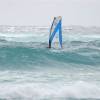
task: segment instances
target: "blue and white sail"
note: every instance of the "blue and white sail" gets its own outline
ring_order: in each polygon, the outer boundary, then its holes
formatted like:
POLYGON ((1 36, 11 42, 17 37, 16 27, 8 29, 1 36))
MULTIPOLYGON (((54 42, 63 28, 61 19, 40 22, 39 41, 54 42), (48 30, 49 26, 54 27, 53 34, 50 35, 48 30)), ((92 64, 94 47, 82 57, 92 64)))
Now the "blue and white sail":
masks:
POLYGON ((54 19, 51 26, 49 38, 49 48, 51 48, 51 45, 53 40, 56 34, 57 36, 58 34, 59 40, 59 45, 61 49, 62 47, 62 20, 61 16, 57 16, 59 17, 54 17, 54 19))

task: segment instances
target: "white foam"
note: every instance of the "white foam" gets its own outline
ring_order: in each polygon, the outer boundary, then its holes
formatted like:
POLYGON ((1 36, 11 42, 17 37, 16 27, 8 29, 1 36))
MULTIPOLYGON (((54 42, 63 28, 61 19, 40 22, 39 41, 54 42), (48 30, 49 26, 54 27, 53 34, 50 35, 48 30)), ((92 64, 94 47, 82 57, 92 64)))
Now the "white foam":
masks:
POLYGON ((19 98, 19 100, 21 99, 28 100, 30 99, 31 100, 49 99, 51 99, 51 98, 55 100, 56 99, 62 98, 66 98, 66 99, 68 98, 85 99, 89 98, 94 99, 94 98, 96 99, 100 99, 100 87, 95 84, 88 83, 86 82, 81 81, 74 83, 70 84, 54 83, 56 84, 50 83, 28 83, 12 84, 3 84, 1 85, 0 83, 0 99, 4 99, 11 100, 15 98, 19 98))

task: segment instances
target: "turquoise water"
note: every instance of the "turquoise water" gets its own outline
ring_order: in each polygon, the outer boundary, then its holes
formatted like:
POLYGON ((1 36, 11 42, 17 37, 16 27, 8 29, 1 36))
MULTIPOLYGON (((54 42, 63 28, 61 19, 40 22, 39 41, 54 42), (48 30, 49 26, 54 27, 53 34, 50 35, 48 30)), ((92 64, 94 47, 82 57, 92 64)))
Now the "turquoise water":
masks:
POLYGON ((0 33, 0 100, 100 100, 100 46, 100 31, 95 30, 91 29, 86 30, 84 29, 80 29, 80 27, 76 28, 72 28, 71 30, 64 28, 63 31, 63 49, 59 49, 59 48, 54 46, 50 49, 47 48, 48 44, 48 31, 49 29, 44 27, 38 28, 35 27, 33 31, 34 32, 10 32, 0 33))

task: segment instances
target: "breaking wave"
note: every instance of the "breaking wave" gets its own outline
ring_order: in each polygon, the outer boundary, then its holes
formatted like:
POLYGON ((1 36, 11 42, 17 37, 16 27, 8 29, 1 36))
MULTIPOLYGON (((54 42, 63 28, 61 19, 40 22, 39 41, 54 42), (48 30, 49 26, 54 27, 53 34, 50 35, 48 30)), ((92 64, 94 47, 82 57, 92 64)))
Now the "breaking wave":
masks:
POLYGON ((95 100, 100 99, 100 77, 99 79, 100 73, 100 28, 92 27, 93 28, 75 27, 64 27, 63 32, 63 48, 61 49, 58 48, 58 44, 53 43, 53 44, 51 49, 47 48, 48 46, 48 37, 49 31, 48 27, 16 27, 11 27, 3 26, 0 30, 0 85, 0 100, 84 100, 95 100))

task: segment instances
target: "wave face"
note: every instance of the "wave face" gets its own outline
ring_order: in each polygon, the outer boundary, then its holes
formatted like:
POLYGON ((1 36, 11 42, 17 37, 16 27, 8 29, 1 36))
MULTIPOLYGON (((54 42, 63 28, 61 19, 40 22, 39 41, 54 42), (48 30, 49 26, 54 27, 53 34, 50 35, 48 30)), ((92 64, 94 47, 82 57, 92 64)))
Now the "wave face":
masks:
POLYGON ((48 46, 49 27, 37 27, 27 26, 29 27, 21 26, 22 27, 14 26, 0 26, 0 100, 82 100, 91 100, 100 99, 100 77, 99 79, 100 73, 100 28, 93 27, 89 28, 82 27, 76 26, 78 27, 72 26, 63 28, 63 49, 59 49, 59 44, 55 42, 53 42, 52 47, 51 49, 47 48, 48 46))

